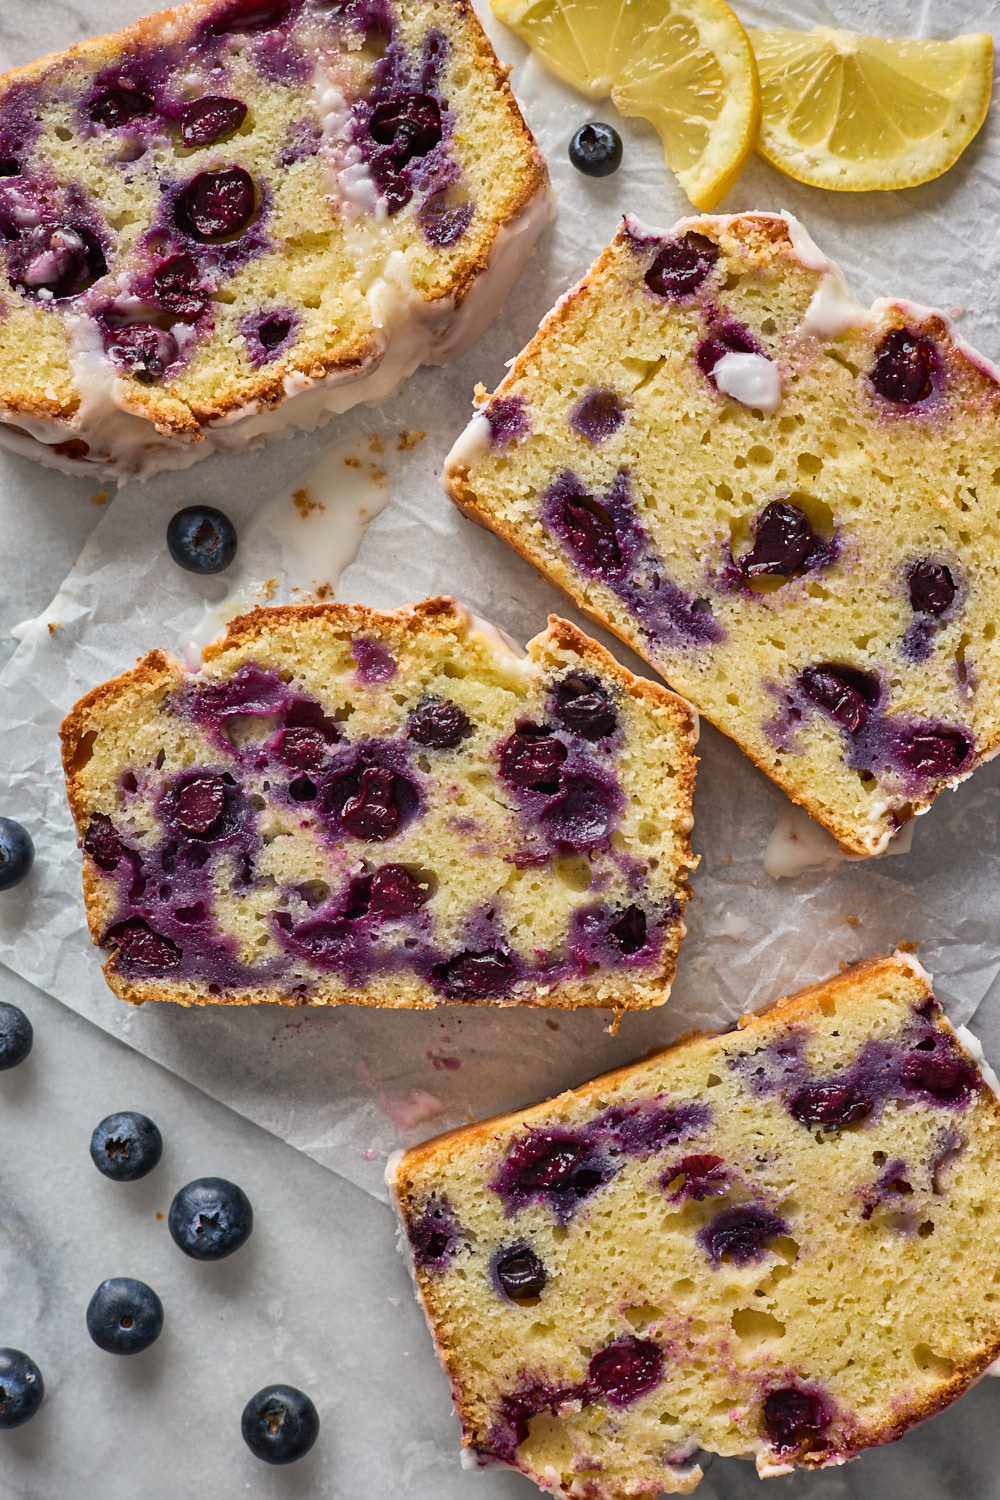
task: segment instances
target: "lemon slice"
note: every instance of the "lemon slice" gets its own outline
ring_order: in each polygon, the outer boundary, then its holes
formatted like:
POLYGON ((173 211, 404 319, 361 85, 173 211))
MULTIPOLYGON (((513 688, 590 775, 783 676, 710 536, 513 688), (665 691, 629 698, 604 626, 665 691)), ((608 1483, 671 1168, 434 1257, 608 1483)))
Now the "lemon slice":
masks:
POLYGON ((802 183, 843 191, 902 188, 932 180, 951 167, 979 130, 988 109, 992 77, 992 38, 986 34, 965 35, 950 41, 885 39, 825 28, 806 33, 788 30, 753 30, 749 33, 759 65, 763 114, 757 152, 779 170, 802 183))
POLYGON ((759 93, 753 53, 742 26, 723 0, 491 0, 494 14, 518 33, 559 77, 595 100, 610 96, 623 115, 644 117, 657 129, 662 141, 666 160, 694 205, 706 211, 714 207, 732 186, 755 143, 759 117, 759 93))

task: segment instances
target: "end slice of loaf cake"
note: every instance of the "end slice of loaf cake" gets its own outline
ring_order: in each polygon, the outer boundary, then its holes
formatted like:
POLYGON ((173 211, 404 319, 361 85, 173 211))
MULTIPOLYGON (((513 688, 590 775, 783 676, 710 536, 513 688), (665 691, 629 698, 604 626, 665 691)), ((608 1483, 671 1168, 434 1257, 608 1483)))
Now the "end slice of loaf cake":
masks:
POLYGON ((544 164, 510 93, 506 76, 466 0, 196 0, 0 78, 0 443, 60 467, 141 476, 312 425, 365 399, 383 399, 422 362, 443 363, 472 342, 496 313, 550 212, 544 164))
POLYGON ((590 1500, 637 1500, 691 1492, 702 1478, 701 1454, 753 1456, 761 1476, 842 1463, 869 1446, 892 1440, 960 1395, 1000 1352, 1000 1103, 963 1042, 943 1017, 920 966, 900 955, 864 962, 717 1035, 698 1035, 550 1101, 441 1136, 390 1160, 387 1175, 412 1251, 417 1287, 462 1420, 464 1446, 477 1462, 505 1461, 553 1494, 590 1500))
POLYGON ((654 683, 633 677, 575 627, 554 617, 522 656, 446 597, 385 614, 343 604, 261 609, 233 621, 222 639, 207 648, 197 675, 158 651, 78 702, 61 729, 69 800, 82 840, 87 913, 94 941, 112 952, 104 971, 115 992, 134 1002, 160 998, 185 1004, 300 1003, 427 1007, 446 1002, 646 1008, 667 999, 687 902, 696 717, 688 704, 654 683))
POLYGON ((1000 555, 996 544, 1000 497, 1000 386, 996 371, 957 338, 942 315, 903 302, 880 301, 869 312, 852 301, 842 277, 793 220, 750 214, 687 220, 662 234, 627 219, 615 241, 550 315, 448 457, 445 483, 466 514, 497 532, 579 605, 639 652, 853 854, 880 853, 894 832, 1000 746, 1000 555))

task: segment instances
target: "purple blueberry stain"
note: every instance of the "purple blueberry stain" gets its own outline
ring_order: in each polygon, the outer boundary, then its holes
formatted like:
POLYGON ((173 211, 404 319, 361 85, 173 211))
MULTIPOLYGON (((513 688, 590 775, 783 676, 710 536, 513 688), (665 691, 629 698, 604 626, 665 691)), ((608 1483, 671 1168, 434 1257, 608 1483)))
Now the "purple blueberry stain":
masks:
POLYGON ((590 1135, 605 1142, 611 1155, 623 1154, 644 1159, 706 1129, 711 1119, 709 1106, 694 1102, 674 1103, 658 1097, 610 1107, 595 1118, 590 1128, 590 1135))
POLYGON ((936 782, 947 781, 972 769, 976 762, 974 735, 966 726, 935 720, 906 720, 887 715, 874 718, 853 738, 848 762, 852 767, 879 776, 889 775, 898 779, 905 790, 913 795, 926 794, 936 782))
POLYGON ((869 375, 871 385, 878 395, 897 406, 916 406, 928 400, 940 383, 941 367, 936 345, 928 338, 904 328, 891 330, 879 343, 869 375))
POLYGON ((599 500, 588 493, 577 476, 565 470, 543 495, 540 508, 543 525, 561 543, 580 572, 601 581, 614 591, 636 616, 645 635, 677 646, 696 646, 720 641, 725 636, 707 601, 688 594, 669 578, 663 564, 656 556, 634 509, 627 473, 620 471, 607 494, 599 500))
POLYGON ((387 648, 381 642, 369 637, 357 637, 353 641, 349 652, 357 667, 355 675, 356 681, 365 686, 379 686, 391 681, 397 674, 398 669, 395 659, 387 648))
POLYGON ((654 964, 658 959, 665 934, 676 921, 676 911, 670 908, 653 917, 635 903, 613 909, 602 901, 577 907, 570 920, 567 945, 584 973, 593 965, 620 969, 641 968, 654 964))
POLYGON ((697 1240, 713 1265, 717 1267, 726 1262, 742 1267, 762 1260, 770 1247, 770 1241, 789 1234, 789 1226, 781 1217, 759 1204, 745 1203, 723 1209, 698 1231, 697 1240))
POLYGON ((240 332, 244 340, 251 365, 256 369, 276 359, 287 351, 293 345, 301 320, 299 314, 292 308, 273 308, 267 310, 245 315, 240 322, 240 332))
POLYGON ((465 1242, 465 1235, 453 1210, 447 1199, 431 1196, 418 1217, 409 1223, 408 1232, 416 1264, 427 1271, 438 1275, 448 1270, 465 1242))
POLYGON ((774 1449, 783 1454, 798 1451, 811 1451, 820 1446, 826 1446, 823 1440, 833 1420, 833 1407, 827 1394, 815 1387, 786 1386, 772 1391, 765 1397, 762 1407, 762 1417, 764 1432, 774 1449))
POLYGON ((644 277, 645 285, 656 295, 675 302, 693 296, 701 287, 719 259, 719 246, 707 237, 694 232, 690 232, 679 239, 669 242, 659 250, 644 277))
POLYGON ((531 430, 525 398, 518 396, 503 398, 494 398, 485 409, 485 415, 490 428, 490 436, 492 447, 505 448, 527 436, 531 430))
POLYGON ((557 1128, 531 1129, 513 1143, 490 1186, 502 1198, 509 1216, 535 1203, 547 1205, 560 1223, 565 1223, 585 1199, 602 1186, 614 1175, 615 1168, 590 1141, 587 1135, 557 1128))
MULTIPOLYGON (((351 135, 363 154, 388 216, 398 214, 417 193, 425 204, 452 185, 458 173, 457 163, 447 158, 444 149, 451 136, 451 118, 439 90, 440 75, 446 61, 450 44, 443 33, 434 29, 424 36, 419 63, 408 55, 400 41, 394 35, 374 69, 373 84, 367 96, 354 105, 351 135)), ((431 224, 439 216, 435 208, 430 211, 431 224)))
POLYGON ((743 1083, 755 1097, 760 1098, 786 1093, 803 1085, 808 1075, 808 1062, 805 1055, 805 1036, 799 1029, 790 1029, 767 1045, 750 1053, 735 1053, 727 1058, 728 1067, 739 1075, 743 1083))
POLYGON ((573 430, 596 447, 610 439, 625 421, 625 405, 615 391, 605 388, 595 388, 582 397, 572 410, 569 417, 569 424, 573 430))
POLYGON ((464 236, 472 220, 475 210, 475 204, 472 200, 453 201, 449 192, 440 191, 430 195, 418 211, 417 221, 428 243, 440 249, 452 248, 464 236))

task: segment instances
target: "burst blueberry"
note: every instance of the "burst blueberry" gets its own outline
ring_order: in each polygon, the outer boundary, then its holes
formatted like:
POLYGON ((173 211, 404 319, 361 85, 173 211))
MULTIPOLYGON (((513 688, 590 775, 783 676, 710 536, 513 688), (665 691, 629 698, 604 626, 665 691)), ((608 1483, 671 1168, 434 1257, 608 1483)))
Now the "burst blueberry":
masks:
POLYGON ((475 1001, 499 996, 507 992, 517 977, 516 965, 510 953, 497 948, 477 951, 465 950, 451 959, 435 965, 432 971, 434 982, 447 997, 460 1001, 475 1001))
POLYGON ((499 756, 501 778, 511 786, 542 791, 557 790, 559 783, 559 769, 566 759, 567 750, 560 740, 554 737, 548 727, 525 721, 501 746, 499 756))
POLYGON ((472 730, 472 725, 463 710, 449 700, 430 697, 421 701, 411 713, 408 720, 407 737, 415 743, 427 748, 440 749, 455 748, 472 730))
POLYGON ((825 1401, 815 1393, 790 1387, 769 1392, 763 1403, 763 1419, 765 1432, 775 1448, 784 1452, 796 1449, 821 1437, 830 1425, 831 1418, 825 1401))
POLYGON ((109 327, 104 330, 105 349, 112 362, 121 370, 143 383, 150 384, 161 378, 167 370, 179 357, 179 348, 174 335, 152 323, 141 321, 118 327, 109 327))
POLYGON ((555 693, 554 716, 565 729, 595 743, 613 733, 617 727, 617 711, 609 696, 606 688, 595 678, 583 673, 568 673, 558 682, 555 693))
POLYGON ((945 614, 953 603, 957 590, 951 572, 947 566, 930 558, 922 558, 910 565, 906 572, 907 586, 911 605, 914 610, 939 618, 945 614))
POLYGON ((763 1257, 770 1241, 788 1233, 788 1225, 777 1215, 759 1204, 747 1203, 724 1209, 699 1231, 697 1238, 713 1264, 717 1267, 726 1260, 737 1266, 744 1266, 763 1257))
POLYGON ((133 1111, 113 1113, 101 1120, 92 1133, 89 1149, 92 1161, 103 1175, 117 1182, 137 1181, 149 1174, 160 1161, 162 1150, 162 1137, 155 1123, 143 1114, 133 1111))
POLYGON ((184 1253, 197 1260, 214 1261, 227 1257, 241 1247, 250 1236, 253 1226, 253 1211, 249 1200, 241 1188, 226 1179, 211 1177, 194 1180, 178 1191, 173 1200, 168 1215, 168 1227, 173 1240, 184 1253))
POLYGON ((664 1360, 662 1348, 653 1341, 626 1338, 612 1344, 597 1352, 591 1359, 588 1374, 588 1385, 614 1407, 622 1408, 631 1404, 660 1384, 664 1360))
POLYGON ((789 1108, 795 1118, 807 1126, 820 1125, 832 1130, 845 1128, 867 1118, 873 1107, 873 1100, 851 1083, 825 1083, 805 1086, 792 1098, 789 1108))
POLYGON ((106 1279, 94 1292, 86 1312, 86 1324, 92 1340, 105 1352, 123 1355, 139 1354, 152 1345, 161 1333, 164 1319, 163 1307, 159 1297, 147 1284, 128 1276, 106 1279))
POLYGON ((181 230, 206 242, 226 240, 242 232, 255 215, 257 199, 253 178, 241 167, 228 167, 215 169, 198 174, 181 193, 177 201, 177 222, 181 230))
POLYGON ((738 559, 739 571, 748 579, 768 576, 790 576, 801 568, 818 544, 818 539, 807 516, 797 507, 781 500, 769 504, 758 514, 753 524, 754 543, 751 549, 738 559))
POLYGON ((106 128, 116 128, 135 119, 150 115, 155 109, 154 100, 141 92, 123 85, 107 87, 95 97, 87 110, 90 120, 106 128))
POLYGON ((668 243, 657 255, 644 277, 646 286, 657 295, 673 300, 680 300, 695 293, 710 273, 719 257, 719 248, 711 239, 692 231, 679 239, 668 243))
POLYGON ((799 681, 803 692, 814 703, 825 711, 850 734, 855 733, 865 725, 880 696, 879 682, 875 675, 846 665, 829 663, 805 668, 800 675, 799 681))
POLYGON ((540 1258, 529 1246, 521 1245, 508 1250, 501 1251, 494 1264, 495 1276, 504 1293, 514 1302, 537 1298, 543 1292, 548 1280, 545 1268, 540 1258))
POLYGON ((895 329, 888 333, 879 344, 869 378, 875 390, 887 400, 899 405, 916 405, 928 399, 933 393, 934 379, 938 366, 938 356, 934 344, 928 339, 904 329, 895 329))
POLYGON ((235 528, 227 516, 215 507, 204 505, 194 505, 182 509, 172 517, 167 530, 167 546, 173 561, 188 571, 205 575, 223 572, 234 560, 237 548, 237 536, 235 528))
POLYGON ((187 147, 198 147, 222 141, 236 132, 244 122, 247 114, 247 107, 241 100, 219 96, 205 96, 190 103, 185 107, 181 119, 181 143, 187 147))
POLYGON ((577 130, 570 141, 569 158, 572 165, 583 174, 594 177, 602 177, 613 174, 620 167, 623 152, 621 137, 612 127, 602 122, 588 122, 577 130))
POLYGON ((278 1384, 262 1388, 247 1403, 241 1416, 241 1431, 245 1442, 255 1457, 274 1465, 284 1465, 302 1458, 313 1446, 319 1433, 320 1421, 316 1407, 308 1396, 293 1386, 278 1384))

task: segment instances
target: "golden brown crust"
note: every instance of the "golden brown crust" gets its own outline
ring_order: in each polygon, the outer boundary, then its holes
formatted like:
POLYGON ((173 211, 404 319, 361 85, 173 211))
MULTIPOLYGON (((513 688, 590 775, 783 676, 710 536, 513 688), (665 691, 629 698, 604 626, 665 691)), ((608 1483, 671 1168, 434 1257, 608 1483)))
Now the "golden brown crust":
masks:
MULTIPOLYGON (((384 639, 464 637, 476 624, 467 611, 451 596, 438 596, 390 611, 334 601, 305 605, 261 606, 231 620, 222 635, 203 649, 202 664, 207 669, 227 654, 251 649, 273 631, 284 634, 320 630, 347 641, 360 633, 372 633, 384 639)), ((152 651, 131 670, 89 692, 71 710, 60 728, 68 799, 81 841, 93 812, 83 789, 82 776, 98 725, 138 698, 159 699, 178 687, 186 677, 184 666, 161 651, 152 651)), ((696 767, 697 716, 690 704, 660 684, 631 674, 597 643, 567 621, 551 615, 547 630, 528 643, 527 654, 532 661, 541 658, 549 647, 568 651, 617 683, 624 695, 640 699, 672 726, 680 752, 674 769, 682 807, 691 808, 696 767)), ((681 918, 691 893, 682 872, 697 865, 690 846, 690 816, 676 837, 678 918, 664 938, 658 972, 637 983, 619 975, 612 995, 600 994, 586 980, 566 980, 555 990, 505 1003, 552 1008, 644 1009, 667 1001, 684 926, 681 918)), ((304 1000, 262 986, 209 994, 192 982, 128 978, 115 968, 113 955, 103 967, 108 984, 117 995, 137 1005, 153 999, 188 1005, 303 1004, 304 1000)), ((334 988, 319 977, 307 1003, 431 1009, 443 1003, 441 997, 417 979, 397 974, 363 989, 334 988)), ((112 916, 110 887, 89 855, 84 853, 83 882, 88 921, 93 940, 98 946, 112 916)))

